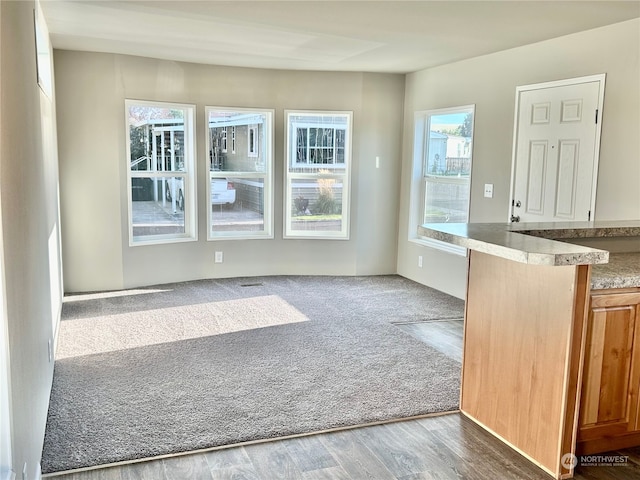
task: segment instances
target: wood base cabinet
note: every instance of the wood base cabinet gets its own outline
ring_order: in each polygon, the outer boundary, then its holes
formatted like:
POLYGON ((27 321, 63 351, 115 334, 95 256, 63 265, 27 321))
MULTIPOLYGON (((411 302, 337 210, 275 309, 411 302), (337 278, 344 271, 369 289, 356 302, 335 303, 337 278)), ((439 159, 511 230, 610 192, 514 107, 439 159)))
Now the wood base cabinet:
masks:
POLYGON ((466 303, 461 398, 461 412, 528 458, 557 479, 570 477, 572 472, 562 460, 563 455, 574 452, 577 421, 580 375, 582 364, 583 334, 588 308, 590 265, 567 266, 534 265, 517 262, 472 250, 469 256, 469 279, 466 303))
POLYGON ((584 454, 598 453, 631 446, 640 445, 640 403, 639 399, 640 379, 640 288, 592 291, 591 295, 587 331, 577 444, 577 453, 584 454))

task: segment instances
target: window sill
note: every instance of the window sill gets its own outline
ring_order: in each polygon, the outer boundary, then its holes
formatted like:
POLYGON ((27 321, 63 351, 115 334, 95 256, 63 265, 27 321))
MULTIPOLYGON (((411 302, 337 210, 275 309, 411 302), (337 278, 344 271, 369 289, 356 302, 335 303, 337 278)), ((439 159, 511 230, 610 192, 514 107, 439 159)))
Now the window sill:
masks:
POLYGON ((129 247, 145 246, 176 243, 193 242, 198 240, 197 237, 191 236, 178 237, 174 236, 168 237, 163 237, 157 236, 160 238, 148 237, 135 237, 139 239, 129 241, 129 247))

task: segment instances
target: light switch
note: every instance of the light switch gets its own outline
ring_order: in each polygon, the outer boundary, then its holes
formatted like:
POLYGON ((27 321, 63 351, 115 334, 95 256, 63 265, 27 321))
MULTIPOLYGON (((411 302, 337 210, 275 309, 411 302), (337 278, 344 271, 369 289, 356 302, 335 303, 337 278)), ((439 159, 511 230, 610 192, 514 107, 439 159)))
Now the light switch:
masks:
POLYGON ((484 197, 488 198, 492 198, 493 196, 493 184, 485 184, 484 187, 484 197))

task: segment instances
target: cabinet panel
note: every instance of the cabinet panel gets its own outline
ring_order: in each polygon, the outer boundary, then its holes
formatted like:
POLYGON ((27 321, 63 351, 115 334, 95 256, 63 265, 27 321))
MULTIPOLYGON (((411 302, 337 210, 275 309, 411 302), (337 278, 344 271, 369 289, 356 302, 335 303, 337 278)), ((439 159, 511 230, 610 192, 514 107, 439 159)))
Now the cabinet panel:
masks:
POLYGON ((462 413, 472 419, 535 462, 556 478, 570 473, 562 463, 562 454, 574 451, 583 343, 583 335, 588 299, 590 266, 549 266, 524 264, 471 250, 469 261, 469 287, 466 301, 461 409, 462 413))
POLYGON ((587 331, 578 441, 587 441, 624 435, 637 430, 638 416, 638 388, 640 384, 640 324, 639 314, 640 292, 630 293, 626 292, 618 294, 612 293, 597 295, 592 295, 592 299, 587 331))
POLYGON ((631 370, 631 355, 633 344, 633 336, 635 325, 635 306, 600 308, 592 310, 587 341, 587 358, 583 389, 584 407, 581 425, 628 420, 627 395, 631 370))

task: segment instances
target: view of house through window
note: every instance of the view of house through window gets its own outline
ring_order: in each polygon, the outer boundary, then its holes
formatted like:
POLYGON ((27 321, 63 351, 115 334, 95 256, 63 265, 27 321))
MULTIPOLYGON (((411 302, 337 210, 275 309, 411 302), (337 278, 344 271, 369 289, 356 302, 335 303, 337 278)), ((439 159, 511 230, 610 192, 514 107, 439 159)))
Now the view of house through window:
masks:
POLYGON ((348 238, 349 209, 350 159, 350 145, 352 112, 299 112, 287 111, 286 115, 287 123, 287 156, 285 210, 285 237, 348 238))
POLYGON ((272 134, 273 111, 245 109, 230 109, 219 107, 207 107, 206 114, 208 122, 207 131, 207 145, 209 172, 208 197, 210 202, 208 220, 209 230, 208 239, 226 238, 272 238, 272 206, 273 202, 272 167, 272 134))
POLYGON ((450 109, 427 112, 425 120, 425 139, 423 165, 423 202, 422 223, 457 222, 467 222, 469 208, 473 129, 473 107, 461 107, 463 108, 450 109))
POLYGON ((127 124, 129 139, 127 146, 127 165, 129 188, 129 211, 130 243, 133 244, 188 240, 195 238, 195 205, 193 125, 194 107, 186 105, 130 101, 126 101, 127 124))

